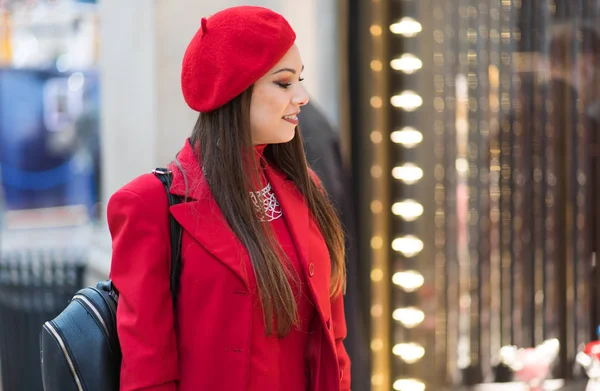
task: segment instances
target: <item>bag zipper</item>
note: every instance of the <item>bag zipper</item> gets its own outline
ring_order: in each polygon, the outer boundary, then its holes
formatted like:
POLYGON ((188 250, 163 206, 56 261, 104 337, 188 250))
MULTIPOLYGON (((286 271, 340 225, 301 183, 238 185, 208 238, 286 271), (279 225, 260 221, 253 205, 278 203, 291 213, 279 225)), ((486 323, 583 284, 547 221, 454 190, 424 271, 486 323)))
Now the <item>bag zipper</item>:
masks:
POLYGON ((54 327, 51 322, 47 321, 43 327, 49 332, 50 332, 58 343, 66 359, 79 391, 84 391, 81 381, 76 371, 71 357, 62 338, 58 333, 54 327))
POLYGON ((78 294, 73 297, 73 300, 79 300, 86 304, 86 305, 94 314, 94 315, 101 324, 104 330, 107 337, 108 338, 109 337, 109 333, 108 328, 105 321, 98 310, 95 307, 87 297, 86 297, 82 295, 78 294))

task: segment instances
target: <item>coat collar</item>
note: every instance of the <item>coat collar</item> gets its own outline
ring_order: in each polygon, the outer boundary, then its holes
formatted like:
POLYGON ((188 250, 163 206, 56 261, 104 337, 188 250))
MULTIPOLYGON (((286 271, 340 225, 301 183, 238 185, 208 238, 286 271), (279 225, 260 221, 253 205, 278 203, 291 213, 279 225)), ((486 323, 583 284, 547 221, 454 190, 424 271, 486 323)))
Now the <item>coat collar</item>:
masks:
POLYGON ((210 191, 197 157, 192 147, 189 139, 186 139, 184 146, 177 155, 175 161, 170 164, 169 167, 173 174, 172 183, 170 189, 170 193, 183 198, 198 200, 205 198, 207 194, 205 193, 210 191))

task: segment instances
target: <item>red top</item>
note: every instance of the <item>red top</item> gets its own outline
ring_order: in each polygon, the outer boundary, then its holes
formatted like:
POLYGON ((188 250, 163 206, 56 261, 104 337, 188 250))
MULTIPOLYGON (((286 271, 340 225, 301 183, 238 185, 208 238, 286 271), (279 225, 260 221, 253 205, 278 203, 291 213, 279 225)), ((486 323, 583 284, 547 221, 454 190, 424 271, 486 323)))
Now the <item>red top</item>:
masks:
MULTIPOLYGON (((281 217, 269 222, 283 250, 287 256, 293 268, 297 281, 289 281, 298 305, 298 312, 300 323, 299 327, 293 326, 291 332, 281 339, 277 337, 275 329, 273 335, 267 336, 260 301, 257 292, 254 292, 254 304, 250 361, 250 377, 248 391, 270 391, 274 390, 297 391, 306 391, 308 387, 307 365, 305 356, 308 339, 308 331, 316 313, 312 300, 311 294, 306 283, 305 275, 287 224, 285 210, 281 217)), ((262 154, 265 146, 256 146, 257 152, 262 154)), ((266 186, 267 182, 263 174, 262 177, 263 185, 266 186)))

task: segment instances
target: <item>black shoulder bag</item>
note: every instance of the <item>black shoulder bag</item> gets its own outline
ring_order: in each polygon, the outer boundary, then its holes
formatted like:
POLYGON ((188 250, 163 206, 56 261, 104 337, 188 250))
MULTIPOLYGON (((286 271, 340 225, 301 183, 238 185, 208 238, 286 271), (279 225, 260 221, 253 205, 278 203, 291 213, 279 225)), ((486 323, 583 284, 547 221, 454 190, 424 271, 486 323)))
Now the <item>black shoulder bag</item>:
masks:
MULTIPOLYGON (((118 391, 122 356, 116 329, 116 311, 118 303, 118 293, 111 280, 98 282, 95 287, 88 287, 78 291, 63 311, 55 318, 44 324, 40 336, 40 354, 44 391, 118 391)), ((180 251, 182 234, 181 227, 170 214, 171 266, 170 283, 174 307, 176 303, 181 269, 180 251)), ((161 181, 165 187, 170 207, 182 201, 169 192, 173 174, 165 168, 158 168, 152 171, 161 181)))

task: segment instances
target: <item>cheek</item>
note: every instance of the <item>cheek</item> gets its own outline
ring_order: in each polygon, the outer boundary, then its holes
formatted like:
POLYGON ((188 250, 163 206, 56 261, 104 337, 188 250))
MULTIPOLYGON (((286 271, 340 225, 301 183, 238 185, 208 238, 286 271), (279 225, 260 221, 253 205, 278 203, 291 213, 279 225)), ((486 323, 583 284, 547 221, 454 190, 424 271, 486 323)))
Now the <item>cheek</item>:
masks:
POLYGON ((266 107, 261 105, 262 106, 253 106, 250 113, 251 115, 250 119, 251 123, 252 131, 258 133, 264 133, 268 128, 270 123, 272 123, 272 117, 266 107))
POLYGON ((253 101, 251 107, 251 122, 256 131, 260 132, 269 131, 270 129, 279 125, 287 105, 280 99, 276 99, 272 96, 265 94, 257 97, 253 101))

